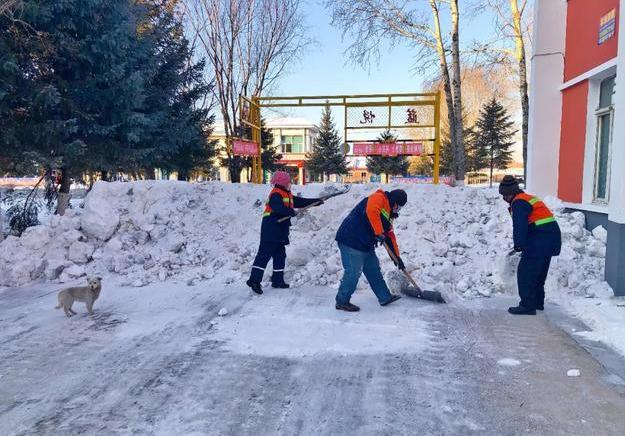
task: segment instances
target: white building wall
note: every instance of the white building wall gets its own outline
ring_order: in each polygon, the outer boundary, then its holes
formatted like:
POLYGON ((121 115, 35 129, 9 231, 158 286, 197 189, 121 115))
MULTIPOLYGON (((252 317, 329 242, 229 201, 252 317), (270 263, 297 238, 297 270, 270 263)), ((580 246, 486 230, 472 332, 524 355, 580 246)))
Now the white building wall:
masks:
POLYGON ((625 81, 623 78, 625 75, 625 31, 620 29, 625 29, 625 0, 620 1, 618 47, 617 70, 620 76, 617 73, 614 101, 615 114, 614 115, 613 133, 611 148, 611 159, 609 217, 610 221, 619 224, 625 224, 625 123, 622 121, 625 116, 625 81))
POLYGON ((538 196, 557 195, 559 154, 562 107, 562 96, 559 89, 563 82, 567 4, 567 0, 535 0, 534 41, 531 57, 529 134, 528 139, 527 187, 529 192, 538 196))

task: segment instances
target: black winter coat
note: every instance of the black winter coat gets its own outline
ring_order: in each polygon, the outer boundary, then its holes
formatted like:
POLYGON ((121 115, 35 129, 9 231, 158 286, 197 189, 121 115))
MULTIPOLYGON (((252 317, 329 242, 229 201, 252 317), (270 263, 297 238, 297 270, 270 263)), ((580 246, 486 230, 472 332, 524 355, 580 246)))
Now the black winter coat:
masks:
MULTIPOLYGON (((285 245, 289 245, 289 232, 291 224, 290 218, 282 222, 278 222, 278 219, 285 217, 291 217, 295 215, 294 209, 285 206, 282 197, 277 193, 273 193, 269 199, 269 204, 272 210, 271 215, 263 217, 261 227, 261 242, 273 242, 282 243, 285 245)), ((302 208, 320 200, 316 198, 312 199, 294 196, 293 201, 294 208, 302 208)), ((279 187, 288 192, 284 187, 279 187)))

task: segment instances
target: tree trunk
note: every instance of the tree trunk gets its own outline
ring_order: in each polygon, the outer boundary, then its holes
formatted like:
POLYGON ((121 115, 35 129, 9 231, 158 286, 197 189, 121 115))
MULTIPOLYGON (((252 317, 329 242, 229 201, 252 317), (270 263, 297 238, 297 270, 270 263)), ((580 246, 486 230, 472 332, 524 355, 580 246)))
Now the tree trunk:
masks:
POLYGON ((179 169, 177 172, 177 180, 180 181, 187 181, 188 179, 188 171, 186 170, 179 169))
POLYGON ((235 160, 231 157, 229 160, 228 165, 228 169, 230 174, 230 178, 232 183, 240 183, 241 179, 241 172, 237 165, 236 166, 235 160))
POLYGON ((459 37, 459 17, 458 0, 450 0, 452 20, 452 48, 451 52, 452 60, 452 74, 453 96, 454 105, 453 107, 455 124, 454 125, 455 132, 454 157, 454 173, 456 180, 456 185, 460 186, 464 185, 466 166, 465 159, 466 161, 463 137, 462 103, 461 92, 461 73, 460 60, 459 37))
MULTIPOLYGON (((3 231, 4 227, 4 214, 0 208, 0 242, 4 239, 4 235, 3 231)), ((2 201, 3 200, 2 195, 2 191, 0 191, 0 201, 2 201)))
POLYGON ((155 180, 155 168, 151 166, 149 166, 145 168, 145 179, 148 180, 155 180))
POLYGON ((443 44, 443 39, 441 31, 439 11, 436 0, 430 0, 430 4, 434 19, 434 31, 436 39, 436 47, 439 59, 439 64, 441 72, 441 76, 443 81, 443 88, 448 109, 447 112, 449 127, 450 140, 452 152, 455 162, 455 157, 454 150, 456 150, 457 136, 457 131, 455 127, 456 123, 453 94, 451 88, 451 83, 445 50, 443 44))
POLYGON ((521 100, 522 114, 522 136, 523 156, 524 180, 526 180, 527 166, 528 129, 529 119, 529 103, 528 92, 527 71, 526 54, 522 26, 522 17, 519 9, 517 0, 510 0, 510 5, 512 12, 515 37, 516 57, 518 62, 519 72, 519 88, 521 100))
POLYGON ((100 173, 100 177, 102 181, 108 181, 108 172, 105 170, 101 170, 100 173))
POLYGON ((491 144, 490 155, 490 160, 489 164, 490 168, 490 187, 492 187, 493 175, 493 170, 495 161, 494 156, 494 149, 492 145, 491 144))
POLYGON ((61 182, 57 202, 57 207, 56 214, 62 216, 65 212, 69 205, 70 195, 71 180, 70 175, 66 167, 61 168, 62 173, 61 178, 61 182))

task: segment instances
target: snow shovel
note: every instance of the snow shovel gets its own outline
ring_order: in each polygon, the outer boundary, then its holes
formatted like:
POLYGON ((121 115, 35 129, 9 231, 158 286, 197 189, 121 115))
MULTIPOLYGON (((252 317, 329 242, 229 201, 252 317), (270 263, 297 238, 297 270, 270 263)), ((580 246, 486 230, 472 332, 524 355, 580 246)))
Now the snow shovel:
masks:
MULTIPOLYGON (((351 185, 345 184, 343 190, 339 191, 329 194, 320 197, 320 200, 325 201, 330 198, 337 196, 342 195, 346 193, 351 189, 351 185)), ((299 210, 298 214, 310 208, 317 206, 321 204, 321 202, 316 202, 304 207, 299 210)), ((286 217, 282 217, 276 221, 280 223, 292 217, 288 216, 286 217)))
MULTIPOLYGON (((412 285, 412 287, 408 287, 401 289, 401 292, 409 296, 439 303, 446 303, 446 302, 441 293, 437 291, 425 291, 421 289, 409 273, 405 269, 401 270, 412 285)), ((398 262, 397 256, 395 254, 388 245, 387 242, 382 242, 392 260, 397 264, 398 262)))

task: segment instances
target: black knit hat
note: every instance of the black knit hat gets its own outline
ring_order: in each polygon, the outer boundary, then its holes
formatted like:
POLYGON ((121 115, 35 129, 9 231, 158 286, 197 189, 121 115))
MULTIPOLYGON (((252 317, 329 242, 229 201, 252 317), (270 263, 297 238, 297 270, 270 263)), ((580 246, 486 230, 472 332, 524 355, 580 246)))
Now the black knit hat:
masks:
POLYGON ((397 204, 402 207, 407 203, 407 194, 404 190, 400 189, 396 189, 389 192, 389 199, 391 203, 391 206, 395 204, 397 204))
POLYGON ((523 191, 519 188, 519 183, 515 177, 511 175, 505 175, 500 183, 499 188, 499 193, 503 196, 515 195, 523 191))

